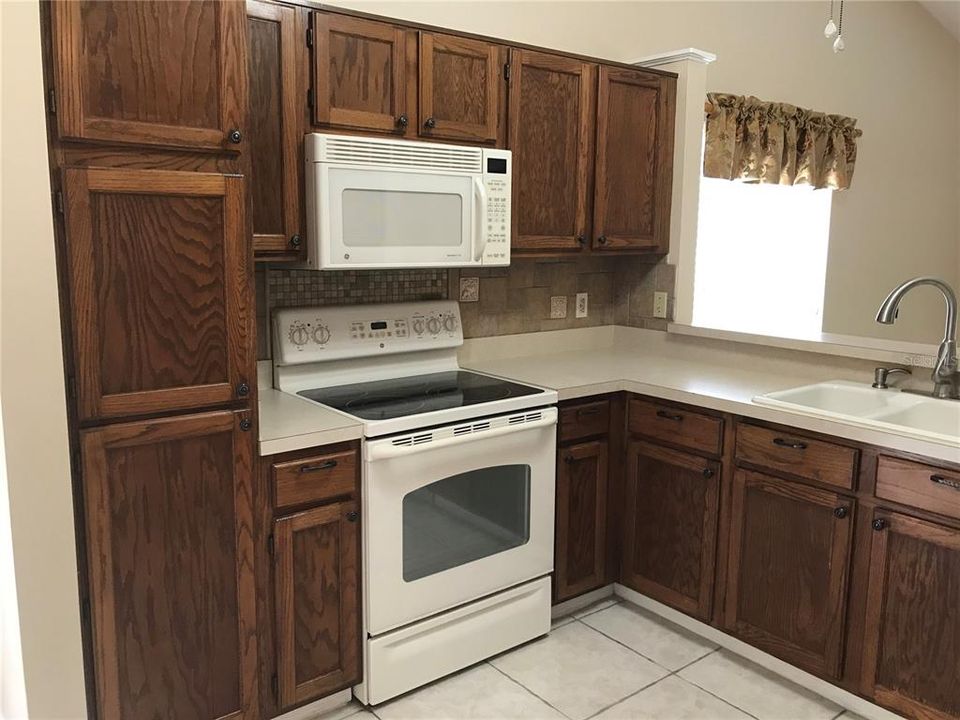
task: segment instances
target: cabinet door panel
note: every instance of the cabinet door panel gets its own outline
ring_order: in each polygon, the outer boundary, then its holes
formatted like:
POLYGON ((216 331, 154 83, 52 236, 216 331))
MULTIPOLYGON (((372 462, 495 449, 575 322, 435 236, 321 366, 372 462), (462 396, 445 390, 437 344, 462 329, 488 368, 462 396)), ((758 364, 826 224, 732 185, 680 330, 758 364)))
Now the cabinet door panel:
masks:
POLYGON ((944 720, 960 717, 960 619, 955 606, 960 589, 960 531, 879 509, 874 515, 865 637, 862 691, 879 702, 909 717, 944 720))
POLYGON ((359 567, 358 563, 359 525, 356 521, 357 506, 356 501, 326 505, 276 520, 274 529, 276 600, 278 639, 278 673, 281 708, 286 708, 321 697, 354 684, 360 680, 359 567))
POLYGON ((559 448, 557 469, 556 548, 554 594, 557 603, 601 586, 606 582, 607 487, 608 443, 600 440, 559 448))
POLYGON ((579 250, 585 245, 589 219, 588 204, 592 189, 593 131, 595 104, 596 66, 568 58, 515 49, 512 54, 511 68, 509 146, 513 153, 513 248, 530 251, 579 250))
POLYGON ((675 80, 628 69, 601 66, 599 74, 594 222, 594 248, 601 250, 631 249, 663 253, 668 252, 672 184, 675 102, 675 80))
POLYGON ((314 72, 314 123, 322 126, 392 132, 402 132, 397 120, 402 115, 410 115, 405 106, 405 35, 402 30, 386 23, 315 12, 313 16, 315 37, 314 72))
POLYGON ((719 462, 634 440, 629 446, 626 490, 625 543, 621 582, 635 590, 701 619, 710 619, 715 569, 719 487, 719 462))
POLYGON ((422 32, 420 36, 419 71, 419 133, 422 137, 472 141, 480 143, 495 143, 498 138, 502 85, 501 72, 504 48, 483 41, 422 32))
POLYGON ((79 413, 82 420, 139 415, 227 403, 247 393, 237 389, 252 378, 251 271, 245 223, 243 181, 240 177, 186 172, 90 168, 64 170, 69 277, 74 328, 79 413))
POLYGON ((93 634, 94 670, 101 719, 199 718, 203 720, 253 718, 256 711, 257 635, 255 629, 252 514, 253 432, 243 432, 239 421, 249 413, 219 412, 110 426, 81 433, 93 634))
POLYGON ((839 676, 845 618, 845 602, 852 531, 853 501, 835 493, 812 488, 760 474, 741 470, 736 473, 733 496, 731 550, 725 619, 725 626, 752 644, 808 671, 834 677, 839 676))
POLYGON ((59 136, 64 139, 104 141, 210 150, 238 150, 243 146, 229 140, 231 131, 240 128, 246 104, 245 45, 243 3, 202 0, 150 2, 56 0, 52 5, 53 52, 59 136))

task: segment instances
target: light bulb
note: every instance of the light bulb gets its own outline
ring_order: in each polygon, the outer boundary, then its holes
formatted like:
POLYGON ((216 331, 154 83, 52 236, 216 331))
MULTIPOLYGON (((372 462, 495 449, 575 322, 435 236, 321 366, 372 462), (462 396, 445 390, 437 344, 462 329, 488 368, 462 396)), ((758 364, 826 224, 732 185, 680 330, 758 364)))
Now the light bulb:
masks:
POLYGON ((833 37, 837 31, 837 27, 832 18, 830 18, 827 23, 824 29, 824 36, 827 38, 833 37))
POLYGON ((833 44, 833 49, 836 54, 845 50, 845 43, 842 37, 842 35, 838 35, 833 44))

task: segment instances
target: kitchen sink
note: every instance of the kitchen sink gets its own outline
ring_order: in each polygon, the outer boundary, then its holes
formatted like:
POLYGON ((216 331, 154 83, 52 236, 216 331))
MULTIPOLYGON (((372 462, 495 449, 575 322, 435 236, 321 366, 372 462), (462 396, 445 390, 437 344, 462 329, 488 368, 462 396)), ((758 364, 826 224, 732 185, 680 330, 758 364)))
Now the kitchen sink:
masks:
POLYGON ((757 404, 864 427, 876 429, 938 443, 960 447, 960 401, 939 399, 905 392, 895 389, 874 389, 868 385, 845 381, 832 381, 769 393, 752 399, 757 404))

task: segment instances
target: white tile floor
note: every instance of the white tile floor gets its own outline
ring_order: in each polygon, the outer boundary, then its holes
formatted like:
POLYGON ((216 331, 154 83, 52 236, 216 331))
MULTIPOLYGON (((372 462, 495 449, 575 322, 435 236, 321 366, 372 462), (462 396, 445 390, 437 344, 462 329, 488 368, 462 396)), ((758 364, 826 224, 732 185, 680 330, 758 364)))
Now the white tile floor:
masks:
POLYGON ((606 600, 571 616, 555 621, 550 635, 369 710, 356 705, 355 712, 339 712, 337 717, 352 720, 587 720, 782 720, 861 720, 829 701, 784 680, 656 616, 627 603, 606 600))

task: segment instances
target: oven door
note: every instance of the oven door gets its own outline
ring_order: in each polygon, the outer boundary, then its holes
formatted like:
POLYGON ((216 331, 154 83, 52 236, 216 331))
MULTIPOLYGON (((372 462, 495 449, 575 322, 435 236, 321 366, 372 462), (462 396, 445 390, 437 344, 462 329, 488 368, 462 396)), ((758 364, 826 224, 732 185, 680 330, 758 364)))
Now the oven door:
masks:
POLYGON ((552 571, 555 479, 555 443, 556 407, 527 411, 370 441, 365 444, 364 485, 364 565, 367 632, 375 635, 546 574, 552 571))

